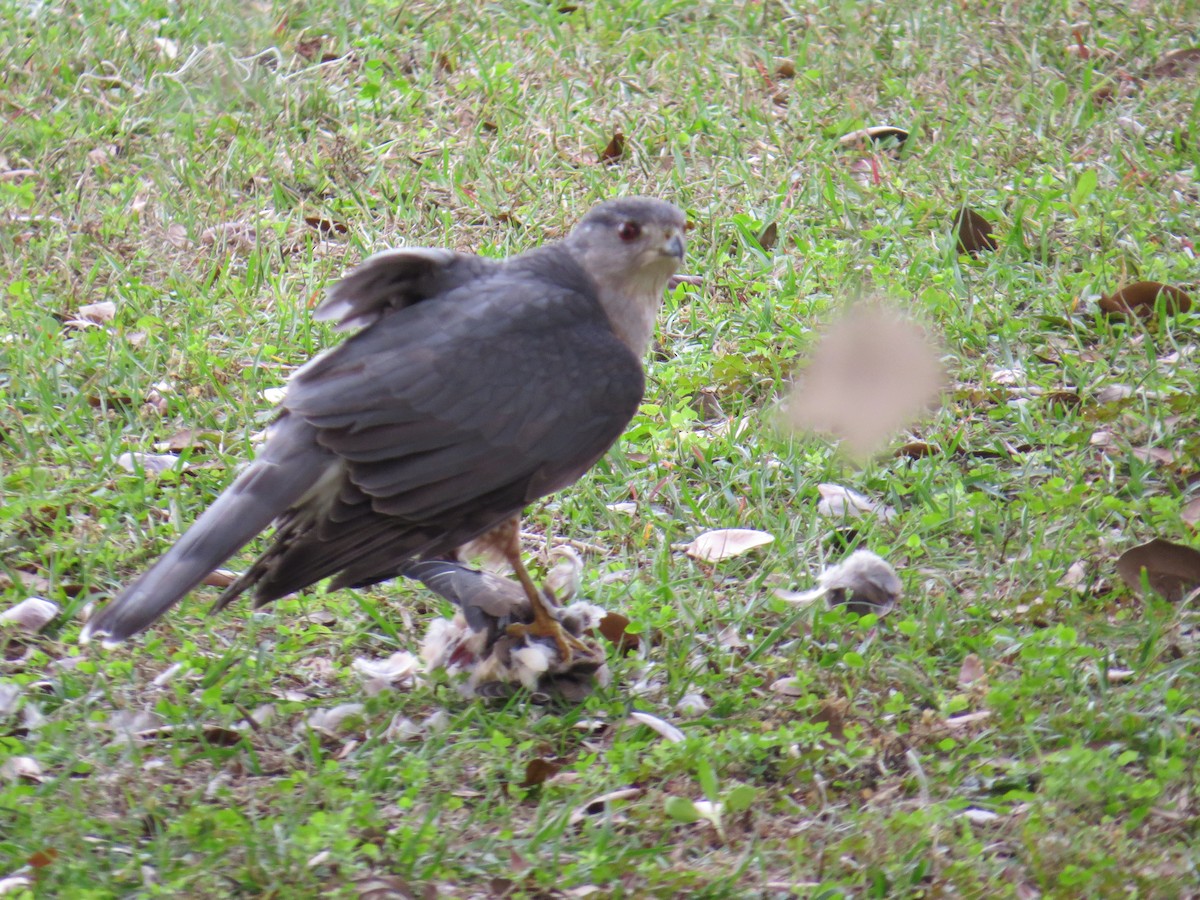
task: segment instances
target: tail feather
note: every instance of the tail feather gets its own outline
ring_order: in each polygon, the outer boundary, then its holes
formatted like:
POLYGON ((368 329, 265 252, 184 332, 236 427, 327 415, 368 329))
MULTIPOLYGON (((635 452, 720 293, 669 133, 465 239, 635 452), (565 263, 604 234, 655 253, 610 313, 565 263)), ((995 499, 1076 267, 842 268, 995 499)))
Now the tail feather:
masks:
POLYGON ((335 458, 312 440, 311 429, 305 422, 282 420, 277 424, 262 454, 195 522, 173 547, 85 626, 80 639, 84 642, 101 636, 106 646, 114 645, 147 628, 212 572, 290 507, 306 500, 335 458))

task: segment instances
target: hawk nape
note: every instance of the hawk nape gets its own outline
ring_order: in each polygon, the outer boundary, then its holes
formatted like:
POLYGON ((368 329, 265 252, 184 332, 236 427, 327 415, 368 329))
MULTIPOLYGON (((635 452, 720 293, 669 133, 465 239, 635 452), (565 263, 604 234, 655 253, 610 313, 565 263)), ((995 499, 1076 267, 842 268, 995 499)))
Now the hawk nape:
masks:
POLYGON ((533 623, 519 628, 554 640, 566 659, 577 642, 562 630, 521 563, 518 531, 510 523, 529 502, 576 482, 618 438, 633 415, 645 390, 642 363, 666 285, 685 255, 685 216, 671 204, 645 197, 602 202, 586 214, 566 239, 500 262, 441 249, 392 249, 371 257, 331 289, 315 316, 361 330, 296 373, 260 454, 156 563, 86 625, 81 638, 117 643, 148 627, 216 568, 274 521, 272 545, 216 601, 218 610, 252 587, 258 607, 333 575, 332 588, 367 586, 396 576, 413 559, 454 558, 456 548, 500 526, 493 538, 515 570, 533 608, 533 623))

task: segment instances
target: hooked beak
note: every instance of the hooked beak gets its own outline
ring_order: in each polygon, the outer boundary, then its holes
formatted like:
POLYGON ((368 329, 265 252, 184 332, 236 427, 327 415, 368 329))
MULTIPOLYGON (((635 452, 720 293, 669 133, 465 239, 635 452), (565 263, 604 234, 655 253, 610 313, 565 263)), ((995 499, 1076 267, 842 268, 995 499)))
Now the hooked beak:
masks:
POLYGON ((666 256, 672 257, 679 261, 683 260, 685 253, 686 245, 683 237, 680 233, 675 233, 670 235, 665 243, 661 246, 661 253, 666 256))

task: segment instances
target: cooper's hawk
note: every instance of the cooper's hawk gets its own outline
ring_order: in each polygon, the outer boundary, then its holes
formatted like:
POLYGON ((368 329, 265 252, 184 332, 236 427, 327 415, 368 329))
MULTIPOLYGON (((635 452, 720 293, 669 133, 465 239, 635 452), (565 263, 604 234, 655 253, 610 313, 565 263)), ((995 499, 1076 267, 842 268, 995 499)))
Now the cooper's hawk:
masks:
MULTIPOLYGON (((294 376, 261 453, 168 552, 86 625, 82 636, 117 643, 147 627, 273 521, 273 544, 216 601, 219 610, 253 586, 258 607, 333 575, 331 588, 362 587, 394 577, 413 559, 453 558, 456 548, 513 519, 529 502, 573 483, 598 460, 624 430, 643 396, 642 364, 666 285, 685 255, 685 216, 676 206, 646 197, 601 202, 588 213, 566 239, 500 262, 440 249, 400 249, 377 253, 331 289, 315 316, 360 331, 309 363, 294 376)), ((502 543, 533 608, 533 623, 521 630, 554 638, 565 657, 578 642, 564 633, 521 563, 515 528, 502 543)))

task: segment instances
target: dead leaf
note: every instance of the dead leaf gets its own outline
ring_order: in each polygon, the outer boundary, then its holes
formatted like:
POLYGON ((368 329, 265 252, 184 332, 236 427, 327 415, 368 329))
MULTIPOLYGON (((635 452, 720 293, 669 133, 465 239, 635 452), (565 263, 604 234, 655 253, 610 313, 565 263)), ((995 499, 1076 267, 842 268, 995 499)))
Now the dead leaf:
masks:
POLYGON ((33 881, 25 876, 17 875, 15 876, 0 877, 0 896, 18 891, 33 886, 33 881))
MULTIPOLYGON (((203 724, 200 729, 200 737, 205 742, 214 746, 228 747, 236 745, 241 742, 244 736, 242 732, 224 726, 212 724, 203 724)), ((177 736, 185 740, 198 740, 193 729, 171 725, 162 725, 136 731, 133 736, 146 741, 164 740, 177 736)))
POLYGON ((102 325, 113 320, 116 313, 116 304, 111 301, 102 301, 96 303, 84 305, 77 310, 76 319, 70 321, 94 325, 102 325))
POLYGON ((815 724, 825 723, 826 727, 826 734, 835 740, 842 741, 845 737, 845 727, 844 714, 848 704, 844 699, 826 700, 810 719, 815 724))
POLYGON ((1164 311, 1169 315, 1190 311, 1191 305, 1191 298, 1186 292, 1177 287, 1152 281, 1136 282, 1121 289, 1110 296, 1101 298, 1098 302, 1099 308, 1110 316, 1148 318, 1154 315, 1159 298, 1162 298, 1164 311))
POLYGON ((646 793, 644 788, 634 787, 614 791, 598 796, 573 810, 569 818, 569 825, 576 826, 588 817, 597 815, 608 810, 611 804, 623 800, 633 799, 646 793))
POLYGON ((199 239, 202 246, 220 246, 230 250, 245 252, 253 251, 257 244, 258 235, 256 226, 252 223, 240 221, 236 221, 219 224, 204 230, 199 239))
POLYGON ((1131 453, 1137 458, 1145 462, 1160 466, 1172 466, 1178 461, 1175 453, 1163 447, 1136 447, 1131 449, 1131 453))
POLYGON ((897 513, 892 507, 876 503, 858 492, 840 485, 829 483, 816 485, 821 498, 818 504, 817 511, 819 515, 831 518, 853 519, 868 514, 872 514, 881 521, 891 521, 897 513))
POLYGON ((1195 528, 1200 524, 1200 497, 1196 497, 1185 505, 1180 514, 1181 519, 1187 524, 1195 528))
POLYGON ((957 678, 957 683, 960 688, 966 688, 985 677, 985 672, 982 662, 976 654, 968 653, 962 661, 957 678))
POLYGON ((225 569, 216 569, 205 576, 201 583, 202 585, 224 588, 228 587, 239 577, 238 573, 225 569))
POLYGON ((1200 47, 1176 49, 1165 53, 1156 64, 1147 71, 1148 75, 1158 77, 1181 77, 1197 70, 1200 66, 1200 47))
POLYGON ((993 226, 982 215, 967 207, 962 207, 956 214, 953 221, 953 228, 957 238, 958 253, 976 256, 985 251, 995 251, 998 245, 993 235, 993 226))
POLYGON ((365 712, 365 705, 357 703, 340 704, 330 709, 317 710, 308 717, 308 725, 315 730, 334 735, 341 731, 348 731, 361 720, 365 712))
POLYGON ((1048 404, 1061 407, 1065 410, 1071 410, 1081 406, 1082 400, 1078 392, 1074 390, 1063 389, 1045 392, 1041 395, 1041 399, 1048 404))
POLYGON ((187 235, 187 230, 185 226, 179 223, 173 223, 167 227, 164 233, 164 238, 168 244, 177 249, 185 250, 191 248, 192 242, 187 235))
POLYGON ((165 441, 158 442, 153 446, 156 450, 177 453, 186 450, 204 450, 208 441, 214 436, 213 432, 189 428, 185 428, 175 432, 172 436, 165 441))
POLYGON ((702 694, 692 692, 686 694, 676 703, 675 710, 680 715, 692 717, 701 715, 709 709, 709 704, 702 694))
POLYGON ((990 718, 992 714, 990 710, 983 710, 975 712, 968 713, 946 719, 944 723, 947 728, 954 729, 964 728, 964 727, 984 721, 990 718))
POLYGON ((681 743, 685 738, 682 731, 664 720, 651 714, 633 710, 629 715, 630 720, 647 726, 657 733, 664 739, 671 743, 681 743))
POLYGON ((844 147, 864 147, 871 143, 886 148, 890 146, 897 150, 901 148, 910 135, 907 130, 895 126, 885 125, 867 127, 847 134, 839 139, 839 144, 844 147))
POLYGON ((699 389, 692 397, 690 405, 700 416, 703 421, 724 420, 725 414, 722 408, 715 388, 707 387, 699 389))
POLYGON ((17 683, 6 681, 0 681, 0 719, 10 715, 17 711, 22 693, 21 687, 17 683))
MULTIPOLYGON (((418 891, 407 882, 397 876, 386 874, 371 874, 353 879, 351 884, 356 892, 357 900, 426 900, 430 896, 428 891, 418 891)), ((433 897, 438 896, 435 891, 433 897)))
POLYGON ((773 249, 777 242, 778 238, 778 227, 776 222, 770 222, 764 227, 756 237, 756 241, 761 249, 765 251, 769 251, 773 249))
POLYGON ((548 779, 558 773, 562 767, 562 763, 548 758, 536 757, 527 762, 524 780, 518 786, 524 788, 529 788, 543 784, 548 779))
POLYGON ((613 165, 620 161, 624 156, 626 151, 626 138, 622 132, 616 131, 604 149, 600 152, 598 161, 609 165, 613 165))
POLYGON ((41 767, 35 759, 25 756, 11 756, 0 767, 0 778, 10 781, 24 781, 34 783, 40 783, 44 780, 41 767))
POLYGON ((1171 602, 1180 602, 1187 593, 1200 586, 1200 550, 1157 538, 1148 543, 1132 548, 1121 555, 1116 564, 1117 572, 1136 595, 1142 596, 1142 571, 1146 572, 1146 580, 1151 590, 1171 602))
MULTIPOLYGON (((139 470, 148 475, 158 475, 175 468, 181 458, 173 454, 151 454, 136 452, 124 452, 116 460, 116 464, 129 473, 137 474, 139 470)), ((183 469, 189 468, 185 463, 183 469)))
POLYGON ((1058 581, 1058 586, 1064 587, 1076 591, 1081 591, 1085 585, 1087 578, 1087 574, 1086 569, 1082 561, 1077 560, 1070 565, 1068 569, 1058 581))
POLYGON ((1100 389, 1095 396, 1096 401, 1101 404, 1106 404, 1116 402, 1127 399, 1135 394, 1135 389, 1131 386, 1123 384, 1110 384, 1100 389))
POLYGON ((315 230, 324 238, 328 238, 333 236, 346 234, 349 230, 345 224, 316 216, 306 216, 304 220, 306 224, 315 230))
POLYGON ((605 639, 623 653, 631 652, 637 649, 640 643, 640 637, 627 631, 630 621, 627 617, 620 613, 609 612, 601 620, 597 629, 605 639))
POLYGON ((751 529, 719 529, 699 534, 690 544, 680 546, 688 555, 703 562, 713 562, 742 555, 756 548, 774 542, 774 536, 768 533, 751 529))
POLYGON ((179 52, 179 46, 177 41, 165 37, 157 36, 153 40, 154 45, 162 56, 168 60, 173 60, 177 59, 179 52))
POLYGON ((926 442, 914 440, 907 442, 897 449, 893 455, 897 458, 919 459, 933 455, 940 452, 936 446, 926 442))
POLYGON ((11 624, 18 630, 30 634, 37 634, 47 626, 59 613, 59 606, 54 602, 38 597, 29 597, 0 614, 0 625, 11 624))
POLYGON ((788 697, 797 697, 804 696, 808 693, 808 689, 802 681, 795 677, 785 677, 776 680, 770 686, 770 690, 775 693, 788 697))

